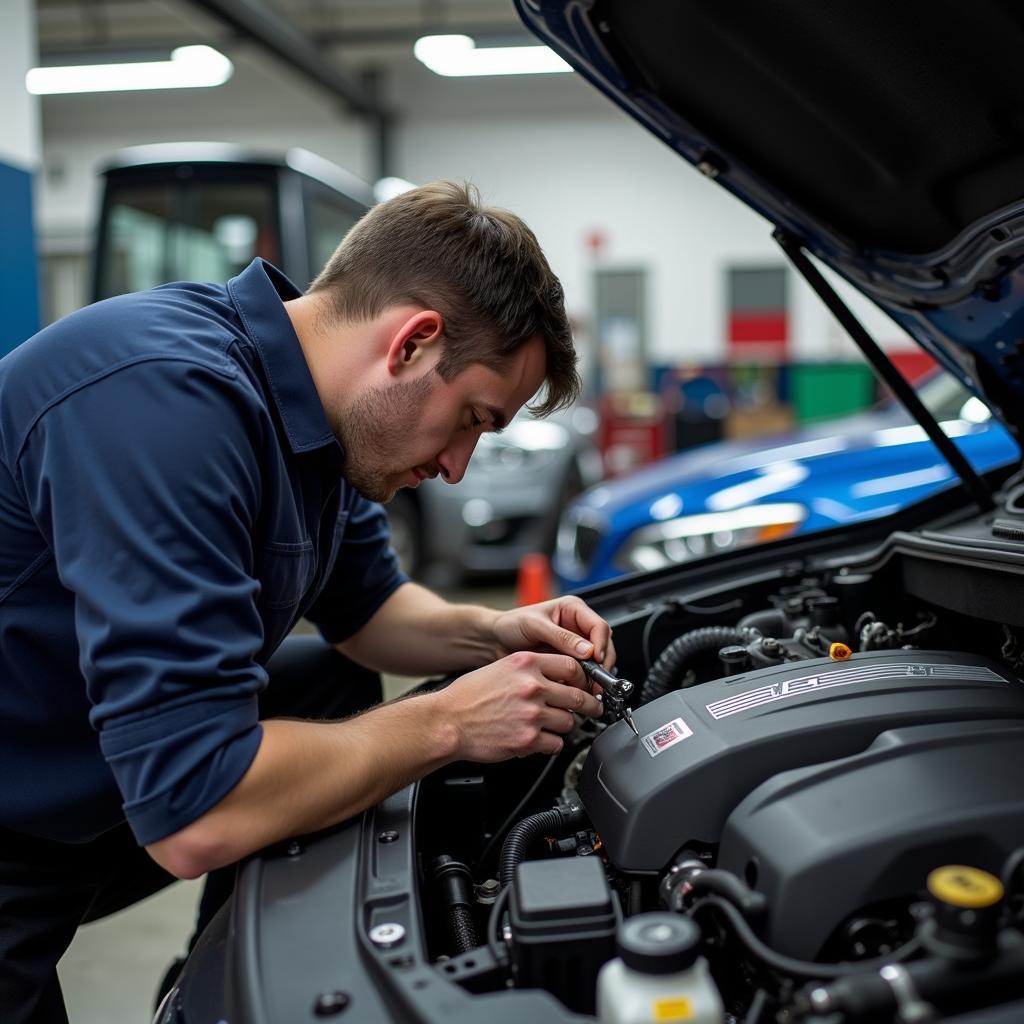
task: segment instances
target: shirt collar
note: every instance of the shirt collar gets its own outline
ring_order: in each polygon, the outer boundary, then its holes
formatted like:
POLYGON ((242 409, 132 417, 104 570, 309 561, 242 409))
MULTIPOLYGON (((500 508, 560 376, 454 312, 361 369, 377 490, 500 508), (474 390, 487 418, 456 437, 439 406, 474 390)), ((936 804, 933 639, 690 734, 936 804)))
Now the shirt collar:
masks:
POLYGON ((270 392, 293 451, 299 453, 330 445, 340 447, 327 421, 322 404, 295 331, 283 305, 284 301, 300 297, 302 293, 281 271, 263 259, 257 257, 243 272, 229 281, 227 288, 247 334, 254 344, 264 368, 270 392))

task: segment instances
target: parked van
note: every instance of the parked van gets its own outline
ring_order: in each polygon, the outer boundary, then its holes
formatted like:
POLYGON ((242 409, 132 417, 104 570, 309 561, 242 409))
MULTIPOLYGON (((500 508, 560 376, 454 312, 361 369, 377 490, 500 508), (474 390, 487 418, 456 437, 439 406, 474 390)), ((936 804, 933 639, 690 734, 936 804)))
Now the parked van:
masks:
POLYGON ((274 155, 232 145, 211 143, 176 143, 135 147, 118 152, 103 170, 104 183, 93 271, 92 300, 143 289, 176 280, 227 281, 259 256, 273 263, 301 288, 306 286, 353 224, 375 200, 370 186, 345 170, 303 149, 293 149, 274 155))

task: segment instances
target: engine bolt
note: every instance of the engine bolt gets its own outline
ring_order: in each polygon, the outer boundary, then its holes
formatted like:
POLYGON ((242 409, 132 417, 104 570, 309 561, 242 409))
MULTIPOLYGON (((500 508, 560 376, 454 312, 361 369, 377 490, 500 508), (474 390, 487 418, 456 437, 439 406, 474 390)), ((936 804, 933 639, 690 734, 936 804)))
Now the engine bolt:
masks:
POLYGON ((405 937, 406 929, 402 924, 395 922, 388 922, 373 927, 369 933, 369 938, 372 943, 382 949, 389 949, 401 943, 405 937))
POLYGON ((475 887, 475 893, 477 902, 484 906, 492 906, 500 890, 500 884, 498 879, 491 879, 486 879, 475 887))
POLYGON ((380 833, 377 838, 379 843, 388 844, 397 841, 399 837, 399 831, 392 829, 388 829, 380 833))
POLYGON ((813 989, 810 995, 810 1000, 811 1006, 816 1012, 821 1013, 829 1012, 832 1007, 832 1001, 829 991, 823 987, 813 989))
POLYGON ((347 993, 339 991, 321 993, 317 998, 313 1007, 313 1015, 320 1017, 333 1016, 347 1009, 351 1001, 347 993))
POLYGON ((303 849, 300 843, 296 840, 292 840, 287 844, 285 852, 287 856, 294 858, 299 856, 303 853, 303 849))

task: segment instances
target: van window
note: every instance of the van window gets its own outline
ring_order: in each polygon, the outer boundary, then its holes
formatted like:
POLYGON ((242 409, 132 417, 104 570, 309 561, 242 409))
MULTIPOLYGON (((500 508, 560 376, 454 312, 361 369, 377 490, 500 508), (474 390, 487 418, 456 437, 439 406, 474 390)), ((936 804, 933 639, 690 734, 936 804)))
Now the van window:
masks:
POLYGON ((144 289, 175 280, 224 281, 235 275, 259 255, 276 264, 280 259, 280 247, 272 184, 268 183, 210 182, 189 180, 160 184, 119 184, 110 188, 100 287, 99 298, 144 289))
POLYGON ((327 197, 313 194, 308 200, 308 227, 310 270, 314 277, 326 263, 344 236, 355 223, 358 215, 349 207, 327 197))

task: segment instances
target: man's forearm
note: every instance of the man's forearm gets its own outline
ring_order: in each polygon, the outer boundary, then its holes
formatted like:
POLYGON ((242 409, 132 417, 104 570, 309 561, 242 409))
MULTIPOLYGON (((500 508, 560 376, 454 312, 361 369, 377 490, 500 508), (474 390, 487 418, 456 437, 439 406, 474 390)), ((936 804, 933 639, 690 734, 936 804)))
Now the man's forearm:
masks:
POLYGON ((297 834, 318 830, 349 818, 454 758, 457 741, 452 726, 436 707, 435 695, 426 695, 378 708, 349 720, 333 723, 278 720, 263 722, 263 738, 252 765, 234 789, 213 808, 186 828, 147 847, 154 859, 174 875, 188 879, 233 862, 269 844, 297 834))
POLYGON ((492 662, 500 656, 493 630, 493 623, 499 612, 482 606, 450 603, 417 583, 406 583, 394 592, 365 626, 353 637, 336 646, 347 656, 374 670, 416 676, 473 669, 492 662))

